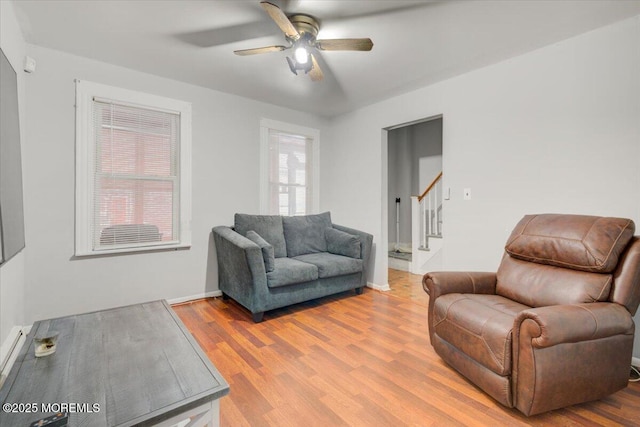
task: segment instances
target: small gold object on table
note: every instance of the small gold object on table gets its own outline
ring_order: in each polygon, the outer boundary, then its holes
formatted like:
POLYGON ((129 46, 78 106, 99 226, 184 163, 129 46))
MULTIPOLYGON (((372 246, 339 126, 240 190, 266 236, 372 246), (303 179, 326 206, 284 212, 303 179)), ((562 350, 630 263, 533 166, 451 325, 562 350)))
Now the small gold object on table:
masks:
POLYGON ((35 344, 35 356, 40 357, 47 356, 54 353, 56 350, 56 344, 58 337, 59 333, 54 331, 50 331, 43 335, 39 335, 34 338, 35 344))

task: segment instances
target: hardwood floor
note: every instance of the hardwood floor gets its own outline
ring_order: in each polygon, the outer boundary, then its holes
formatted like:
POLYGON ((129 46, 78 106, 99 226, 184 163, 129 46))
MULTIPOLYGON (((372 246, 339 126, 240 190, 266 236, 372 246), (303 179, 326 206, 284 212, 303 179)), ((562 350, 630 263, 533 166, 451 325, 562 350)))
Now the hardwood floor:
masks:
POLYGON ((528 418, 513 410, 502 407, 442 362, 429 344, 425 303, 365 288, 363 295, 356 296, 351 292, 265 313, 265 322, 254 324, 249 313, 232 300, 206 299, 173 307, 230 385, 230 394, 221 400, 221 426, 451 426, 549 426, 637 426, 640 419, 640 383, 632 383, 625 389, 603 400, 528 418))
POLYGON ((393 269, 388 269, 388 281, 391 289, 387 294, 403 298, 409 299, 414 302, 423 304, 428 307, 428 296, 424 290, 422 284, 422 275, 411 274, 410 272, 393 269))

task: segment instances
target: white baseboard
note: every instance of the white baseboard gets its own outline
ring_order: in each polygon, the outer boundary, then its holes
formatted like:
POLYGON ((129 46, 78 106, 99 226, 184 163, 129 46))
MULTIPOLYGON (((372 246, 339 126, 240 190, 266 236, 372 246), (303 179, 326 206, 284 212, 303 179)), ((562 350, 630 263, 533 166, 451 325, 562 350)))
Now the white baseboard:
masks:
POLYGON ((208 292, 205 293, 188 296, 171 299, 167 300, 170 305, 183 303, 195 300, 214 297, 218 297, 222 296, 222 292, 219 290, 208 292))
POLYGON ((632 365, 636 367, 640 367, 640 358, 634 357, 632 357, 632 365))
POLYGON ((375 290, 382 291, 390 291, 391 289, 388 284, 384 285, 380 285, 370 282, 368 282, 366 286, 375 290))

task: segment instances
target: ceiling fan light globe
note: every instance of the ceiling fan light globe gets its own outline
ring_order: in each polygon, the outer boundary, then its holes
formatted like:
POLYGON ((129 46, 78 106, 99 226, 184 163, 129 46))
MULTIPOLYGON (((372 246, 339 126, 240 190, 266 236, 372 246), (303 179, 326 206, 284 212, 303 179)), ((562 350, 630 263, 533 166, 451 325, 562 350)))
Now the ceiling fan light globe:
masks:
POLYGON ((295 49, 294 54, 296 62, 300 64, 306 64, 308 61, 308 57, 309 55, 305 47, 300 46, 295 49))

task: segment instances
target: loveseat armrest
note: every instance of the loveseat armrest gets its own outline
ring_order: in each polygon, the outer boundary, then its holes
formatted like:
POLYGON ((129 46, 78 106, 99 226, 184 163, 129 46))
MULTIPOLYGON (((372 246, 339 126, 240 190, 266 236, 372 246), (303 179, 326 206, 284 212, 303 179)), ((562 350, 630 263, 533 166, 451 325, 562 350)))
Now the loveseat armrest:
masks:
POLYGON ((340 231, 359 237, 361 244, 361 254, 360 258, 363 260, 364 272, 362 276, 362 286, 366 286, 370 268, 369 263, 372 250, 373 240, 373 236, 370 234, 359 230, 336 224, 332 224, 333 228, 340 231))
POLYGON ((635 327, 630 313, 621 305, 609 302, 539 307, 525 310, 515 318, 513 330, 513 353, 512 386, 515 406, 526 415, 532 415, 579 403, 600 399, 625 387, 627 383, 632 353, 635 327))
POLYGON ((217 226, 212 230, 216 248, 216 253, 218 264, 218 281, 219 289, 253 312, 263 311, 255 304, 259 301, 264 301, 264 295, 268 293, 266 270, 261 249, 257 244, 226 226, 217 226))

